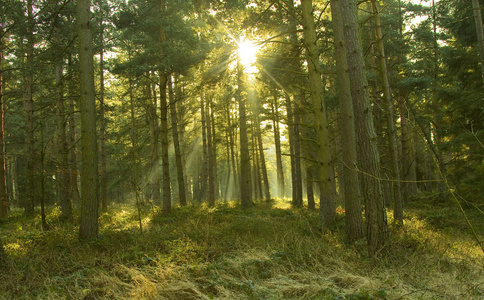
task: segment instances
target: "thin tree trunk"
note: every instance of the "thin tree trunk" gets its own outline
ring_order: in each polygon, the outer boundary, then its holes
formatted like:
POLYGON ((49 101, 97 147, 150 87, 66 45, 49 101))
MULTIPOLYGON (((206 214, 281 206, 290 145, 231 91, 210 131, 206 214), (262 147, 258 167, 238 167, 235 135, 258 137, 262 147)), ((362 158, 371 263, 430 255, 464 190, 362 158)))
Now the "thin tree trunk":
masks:
POLYGON ((211 120, 212 138, 212 154, 214 171, 213 173, 214 181, 215 199, 218 199, 220 196, 220 184, 218 178, 218 174, 217 169, 218 171, 217 158, 217 152, 216 133, 215 116, 214 112, 215 110, 213 107, 213 102, 211 99, 210 104, 210 116, 211 120))
POLYGON ((236 159, 235 151, 235 147, 234 128, 231 121, 230 106, 230 101, 227 106, 227 115, 229 144, 231 161, 233 173, 233 176, 234 188, 231 190, 234 191, 234 197, 238 198, 240 194, 239 191, 240 191, 239 186, 240 181, 239 176, 238 163, 236 159))
MULTIPOLYGON (((3 52, 3 42, 0 36, 0 219, 6 218, 8 216, 8 212, 9 202, 7 190, 7 180, 5 148, 4 121, 4 90, 3 72, 2 68, 4 59, 3 52)), ((0 261, 4 259, 3 247, 0 239, 0 261)))
POLYGON ((279 117, 278 108, 278 99, 277 95, 274 95, 274 100, 271 105, 273 117, 274 142, 275 144, 276 160, 278 196, 279 197, 283 198, 285 195, 284 189, 285 191, 284 177, 282 160, 282 156, 280 136, 279 117))
MULTIPOLYGON (((59 203, 61 208, 61 216, 66 220, 72 220, 72 207, 71 198, 69 194, 70 186, 70 178, 68 164, 68 154, 69 156, 68 142, 66 134, 66 127, 67 123, 66 121, 65 104, 62 74, 63 74, 62 57, 56 60, 55 76, 56 78, 57 129, 57 143, 58 147, 57 162, 57 172, 56 176, 58 181, 59 203)), ((57 31, 57 27, 53 30, 57 31)))
POLYGON ((244 210, 250 207, 252 203, 251 194, 252 189, 250 183, 251 179, 250 172, 251 168, 250 163, 250 158, 248 137, 247 130, 246 101, 243 91, 244 91, 243 80, 243 74, 242 67, 238 59, 237 62, 237 96, 239 103, 239 112, 240 134, 240 185, 241 205, 244 210))
POLYGON ((76 127, 75 115, 74 86, 74 71, 72 68, 72 58, 70 55, 68 61, 69 74, 70 78, 69 79, 68 95, 69 106, 68 110, 69 118, 68 117, 69 123, 68 143, 69 151, 69 165, 70 183, 69 194, 71 196, 73 203, 78 203, 80 198, 78 182, 77 154, 76 127))
POLYGON ((200 105, 201 120, 202 130, 202 170, 200 184, 200 189, 201 191, 199 197, 200 202, 205 199, 207 195, 208 176, 208 157, 207 132, 207 128, 206 111, 205 113, 206 107, 206 95, 204 89, 202 89, 202 95, 200 105))
POLYGON ((152 91, 152 85, 151 80, 147 82, 146 90, 148 101, 147 106, 149 127, 150 127, 151 156, 150 176, 151 180, 150 184, 151 186, 151 194, 153 201, 155 205, 161 205, 161 199, 159 165, 159 139, 160 135, 158 118, 157 109, 158 105, 157 102, 156 91, 152 91))
POLYGON ((215 170, 216 168, 214 158, 214 154, 213 147, 214 147, 212 135, 212 125, 210 114, 210 110, 212 109, 211 104, 211 96, 207 96, 206 99, 207 100, 205 113, 207 141, 207 155, 208 187, 208 203, 211 208, 215 205, 215 170))
POLYGON ((364 69, 364 61, 358 33, 358 26, 356 6, 354 0, 337 0, 341 4, 340 8, 343 22, 343 30, 346 43, 346 54, 349 71, 350 82, 353 105, 357 127, 357 132, 360 156, 358 161, 360 165, 359 169, 365 173, 362 177, 363 196, 365 200, 365 209, 367 224, 367 240, 370 253, 375 253, 384 246, 387 241, 389 236, 386 212, 384 199, 382 193, 379 156, 378 149, 376 142, 376 137, 369 99, 368 85, 364 69))
POLYGON ((98 236, 98 216, 99 196, 97 151, 96 116, 94 78, 93 45, 90 24, 91 19, 90 6, 90 0, 77 0, 76 5, 77 28, 79 44, 79 58, 80 98, 81 120, 81 140, 82 162, 81 191, 81 211, 79 237, 80 241, 88 241, 94 239, 98 236))
POLYGON ((262 174, 264 185, 264 195, 266 200, 267 200, 271 199, 269 182, 264 151, 263 143, 262 138, 262 133, 261 129, 260 124, 259 114, 257 114, 257 124, 256 122, 257 129, 258 149, 259 149, 260 163, 262 174))
POLYGON ((33 52, 34 48, 33 43, 33 29, 34 31, 33 9, 32 0, 28 0, 27 3, 27 34, 26 67, 26 75, 24 79, 24 101, 25 123, 26 133, 25 142, 26 172, 27 184, 25 202, 24 206, 26 215, 32 216, 34 214, 35 200, 35 160, 34 117, 33 85, 33 52))
POLYGON ((175 150, 175 154, 177 174, 177 178, 179 198, 180 205, 183 206, 187 205, 186 194, 185 182, 183 168, 182 155, 180 146, 178 130, 179 124, 177 116, 176 105, 176 101, 173 89, 173 84, 170 75, 169 77, 168 85, 169 89, 169 95, 170 105, 171 121, 173 140, 175 150))
POLYGON ((336 197, 334 187, 334 170, 331 161, 330 145, 327 116, 323 96, 323 90, 321 77, 319 57, 320 54, 317 48, 317 39, 313 15, 312 0, 301 0, 304 31, 304 43, 306 47, 306 59, 308 66, 308 72, 310 87, 310 91, 314 116, 314 123, 317 137, 317 158, 319 179, 321 183, 320 215, 327 226, 332 225, 335 221, 336 214, 335 209, 336 197))
POLYGON ((379 65, 382 83, 387 127, 387 133, 390 155, 390 162, 393 175, 393 196, 394 220, 399 224, 403 224, 403 202, 401 190, 400 175, 397 142, 396 131, 394 121, 394 112, 393 102, 389 80, 383 41, 383 36, 379 11, 379 6, 376 0, 372 0, 372 5, 374 16, 376 41, 378 52, 379 65))
POLYGON ((100 13, 100 39, 101 43, 100 54, 100 63, 99 67, 100 71, 99 86, 100 88, 99 93, 100 115, 100 154, 101 164, 100 185, 101 193, 100 191, 101 212, 107 212, 107 207, 108 203, 107 196, 107 175, 106 152, 106 148, 105 146, 106 142, 105 131, 106 133, 105 116, 105 108, 104 97, 105 91, 104 68, 104 29, 103 22, 104 16, 102 7, 103 3, 102 1, 99 1, 100 13))
POLYGON ((163 212, 168 214, 171 210, 171 188, 170 183, 169 160, 169 146, 168 139, 167 104, 166 90, 168 79, 167 75, 163 74, 160 70, 160 120, 161 148, 162 158, 163 186, 163 212))

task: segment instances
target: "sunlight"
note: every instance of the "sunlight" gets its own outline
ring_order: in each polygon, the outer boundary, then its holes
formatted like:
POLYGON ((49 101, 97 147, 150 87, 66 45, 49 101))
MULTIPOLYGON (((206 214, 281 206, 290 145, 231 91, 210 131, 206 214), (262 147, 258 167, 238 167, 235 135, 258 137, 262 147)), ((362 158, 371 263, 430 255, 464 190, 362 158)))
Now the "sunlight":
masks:
POLYGON ((257 58, 257 53, 260 47, 251 41, 246 40, 243 36, 238 44, 238 53, 240 60, 240 62, 244 68, 245 72, 250 74, 257 73, 257 68, 254 64, 257 58))

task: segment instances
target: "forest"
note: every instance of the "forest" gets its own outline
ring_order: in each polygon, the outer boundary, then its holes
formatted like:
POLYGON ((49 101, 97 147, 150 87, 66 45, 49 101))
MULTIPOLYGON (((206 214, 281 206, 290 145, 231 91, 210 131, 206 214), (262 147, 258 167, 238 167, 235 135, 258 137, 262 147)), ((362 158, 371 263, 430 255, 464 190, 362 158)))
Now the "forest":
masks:
POLYGON ((484 299, 484 28, 482 20, 482 0, 1 0, 0 9, 0 299, 484 299))

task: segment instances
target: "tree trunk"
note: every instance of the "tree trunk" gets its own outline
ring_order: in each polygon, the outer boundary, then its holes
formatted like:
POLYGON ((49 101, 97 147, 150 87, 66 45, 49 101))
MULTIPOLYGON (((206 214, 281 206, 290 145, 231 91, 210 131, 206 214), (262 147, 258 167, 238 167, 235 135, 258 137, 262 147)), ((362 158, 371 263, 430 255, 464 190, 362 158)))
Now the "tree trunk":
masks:
MULTIPOLYGON (((6 177, 7 179, 6 165, 5 146, 4 123, 4 91, 3 72, 2 68, 3 64, 3 42, 0 36, 0 219, 3 219, 7 217, 8 213, 9 202, 7 190, 7 184, 6 177)), ((3 247, 0 239, 0 262, 3 258, 3 247)))
POLYGON ((107 196, 107 175, 106 152, 106 146, 105 148, 106 141, 105 134, 106 130, 105 119, 105 107, 104 98, 105 94, 104 71, 104 30, 103 21, 104 17, 102 5, 102 1, 99 1, 100 13, 100 42, 101 40, 100 48, 100 63, 99 67, 100 71, 99 86, 100 87, 99 94, 100 116, 100 154, 101 164, 100 185, 101 193, 100 191, 101 212, 107 212, 107 207, 108 203, 107 196))
POLYGON ((262 138, 262 133, 260 125, 261 124, 259 116, 259 113, 256 114, 257 118, 257 121, 255 125, 257 126, 257 132, 258 146, 260 159, 260 163, 262 174, 264 185, 264 195, 266 200, 267 200, 271 199, 269 183, 268 175, 265 158, 263 143, 262 138))
POLYGON ((403 224, 403 210, 402 206, 403 202, 401 190, 400 175, 397 142, 396 131, 394 121, 394 112, 393 102, 389 80, 383 41, 383 36, 379 11, 379 6, 376 0, 372 0, 372 5, 374 16, 376 41, 378 52, 379 66, 382 83, 387 127, 387 133, 390 155, 390 161, 393 178, 393 197, 394 221, 399 224, 403 224))
POLYGON ((96 111, 95 100, 94 77, 93 46, 90 24, 91 19, 90 6, 90 0, 78 0, 76 5, 77 28, 79 48, 79 57, 80 99, 81 121, 81 140, 82 162, 81 191, 81 209, 79 239, 82 241, 87 241, 95 239, 98 234, 98 215, 99 197, 97 151, 98 153, 96 129, 96 111))
POLYGON ((481 68, 481 71, 482 81, 484 85, 484 33, 483 24, 480 5, 479 0, 472 0, 474 14, 474 18, 475 20, 477 37, 480 56, 481 68))
POLYGON ((206 96, 205 91, 206 90, 202 89, 202 95, 200 105, 201 120, 202 130, 202 172, 200 176, 200 188, 199 201, 205 200, 207 195, 208 175, 208 157, 207 132, 207 122, 206 117, 207 115, 205 111, 206 109, 206 96))
POLYGON ((73 75, 75 71, 73 70, 72 65, 72 58, 73 57, 69 56, 68 63, 69 81, 68 94, 69 106, 68 110, 69 118, 69 131, 68 135, 69 159, 69 168, 70 180, 69 195, 71 195, 72 201, 74 203, 79 203, 80 196, 78 182, 77 154, 76 131, 75 108, 74 93, 75 95, 74 80, 73 75))
POLYGON ((168 139, 167 104, 166 89, 168 80, 168 76, 164 74, 160 70, 160 124, 161 146, 162 159, 163 185, 163 212, 168 214, 171 210, 171 194, 169 162, 169 146, 168 139))
POLYGON ((362 178, 363 196, 365 200, 365 209, 367 224, 367 240, 370 253, 376 253, 387 241, 389 236, 385 204, 382 192, 379 157, 378 148, 376 142, 376 137, 369 99, 368 85, 365 73, 363 56, 358 33, 358 24, 356 7, 354 0, 337 0, 341 4, 340 8, 343 22, 343 30, 346 43, 346 55, 349 72, 351 92, 357 130, 360 157, 358 161, 360 166, 360 170, 366 173, 362 178))
POLYGON ((24 80, 24 101, 25 123, 25 128, 26 132, 25 143, 26 171, 27 184, 25 201, 24 206, 26 215, 32 216, 34 214, 35 198, 35 160, 34 117, 33 85, 33 52, 34 48, 33 43, 33 29, 34 31, 33 9, 32 0, 27 0, 27 7, 28 12, 27 21, 27 34, 26 57, 26 74, 24 80))
POLYGON ((178 130, 179 126, 176 107, 176 101, 173 89, 173 84, 170 75, 169 78, 168 84, 169 88, 169 95, 170 105, 171 121, 173 140, 175 150, 175 154, 177 174, 177 178, 179 198, 180 205, 183 206, 187 205, 186 194, 185 182, 183 168, 182 155, 180 146, 178 130))
POLYGON ((205 114, 207 114, 205 118, 207 127, 206 126, 207 142, 207 159, 208 169, 207 167, 208 175, 208 203, 211 208, 215 205, 215 172, 216 168, 214 158, 214 153, 213 149, 215 146, 213 143, 212 133, 212 129, 213 123, 212 125, 210 114, 211 116, 211 96, 206 97, 207 103, 205 114))
POLYGON ((69 194, 70 186, 70 178, 68 164, 68 154, 69 156, 68 142, 66 134, 66 124, 67 126, 66 118, 64 92, 62 76, 63 72, 62 57, 56 60, 56 67, 55 71, 56 83, 57 129, 57 143, 58 147, 57 160, 57 170, 56 175, 58 182, 59 203, 61 208, 61 215, 64 220, 72 220, 72 207, 71 198, 69 194))
POLYGON ((320 54, 316 45, 317 39, 313 15, 312 0, 301 0, 304 34, 304 43, 306 47, 306 59, 308 67, 308 71, 310 92, 314 117, 314 124, 316 132, 317 148, 317 166, 321 188, 320 213, 325 225, 332 225, 335 221, 336 214, 335 213, 335 192, 333 188, 334 176, 334 170, 331 161, 330 144, 327 118, 323 95, 323 91, 320 68, 319 56, 320 54))
POLYGON ((161 205, 160 177, 159 176, 159 135, 160 135, 157 110, 158 105, 157 102, 156 91, 152 91, 152 84, 150 79, 146 84, 146 91, 148 100, 147 107, 148 120, 149 124, 150 132, 151 154, 150 179, 151 191, 150 191, 153 202, 156 205, 161 205))
POLYGON ((278 110, 279 108, 278 103, 279 99, 278 99, 277 95, 274 95, 274 99, 271 105, 273 117, 273 122, 274 138, 276 157, 277 185, 278 197, 283 198, 285 195, 284 189, 285 191, 284 177, 282 159, 282 155, 280 138, 279 115, 278 110))
POLYGON ((248 140, 247 127, 246 104, 246 99, 244 95, 243 76, 242 67, 238 59, 237 64, 237 96, 239 103, 239 112, 240 134, 240 185, 241 205, 243 209, 251 208, 250 207, 252 203, 251 194, 251 187, 250 183, 251 179, 250 170, 251 170, 250 161, 249 144, 248 140))
POLYGON ((233 173, 233 177, 234 187, 232 190, 234 191, 234 197, 239 198, 240 192, 239 186, 240 182, 240 179, 238 166, 238 162, 236 158, 235 148, 235 142, 236 138, 234 136, 235 127, 232 123, 231 120, 232 118, 230 112, 230 102, 228 102, 227 109, 226 113, 227 113, 228 130, 230 150, 231 161, 233 173))

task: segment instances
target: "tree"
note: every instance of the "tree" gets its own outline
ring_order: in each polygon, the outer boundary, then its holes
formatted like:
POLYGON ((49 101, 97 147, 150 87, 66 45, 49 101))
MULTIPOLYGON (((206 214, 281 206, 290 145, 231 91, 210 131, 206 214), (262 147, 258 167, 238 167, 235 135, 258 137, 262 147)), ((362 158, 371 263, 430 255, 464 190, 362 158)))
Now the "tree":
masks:
POLYGON ((97 238, 98 234, 98 208, 99 204, 98 181, 98 172, 97 152, 98 154, 96 127, 96 117, 94 75, 93 47, 91 27, 90 25, 91 15, 90 8, 91 4, 90 0, 78 0, 76 6, 76 15, 78 38, 79 60, 80 100, 81 122, 81 144, 82 162, 81 185, 81 211, 79 237, 80 241, 88 241, 97 238))
POLYGON ((338 0, 340 5, 343 29, 346 45, 346 55, 349 71, 350 85, 357 130, 357 138, 359 146, 359 154, 358 163, 360 170, 365 173, 361 176, 363 196, 365 200, 365 211, 367 226, 367 240, 369 249, 371 253, 375 253, 387 242, 389 233, 388 230, 385 203, 382 192, 379 156, 378 148, 376 142, 376 135, 370 105, 369 94, 367 80, 364 70, 364 61, 358 33, 358 26, 356 6, 353 0, 338 0))
POLYGON ((321 183, 321 196, 320 204, 321 216, 327 226, 332 225, 335 221, 335 192, 333 188, 334 174, 332 168, 329 137, 328 125, 326 113, 326 108, 324 103, 321 76, 319 57, 320 54, 316 45, 317 40, 312 8, 312 0, 301 0, 304 32, 304 43, 306 47, 306 57, 308 68, 309 85, 314 116, 314 120, 317 138, 317 155, 319 179, 321 183))
POLYGON ((482 81, 484 85, 484 31, 480 5, 479 0, 472 0, 473 9, 474 13, 474 17, 476 26, 476 31, 478 43, 480 57, 481 67, 481 71, 482 81))
MULTIPOLYGON (((6 178, 7 178, 6 168, 5 149, 4 119, 4 93, 3 70, 3 65, 4 61, 3 56, 3 40, 0 35, 0 219, 6 218, 8 214, 9 199, 8 198, 6 178)), ((0 261, 2 258, 3 247, 0 240, 0 261)), ((1 31, 0 34, 4 34, 1 31)))
POLYGON ((338 0, 331 0, 331 9, 334 32, 335 52, 335 56, 337 67, 338 89, 338 93, 340 105, 341 125, 342 158, 344 166, 343 172, 344 180, 345 209, 346 233, 350 241, 354 241, 364 236, 361 201, 361 187, 358 176, 357 151, 357 147, 355 121, 351 92, 348 66, 346 56, 346 49, 343 30, 342 18, 338 0))

